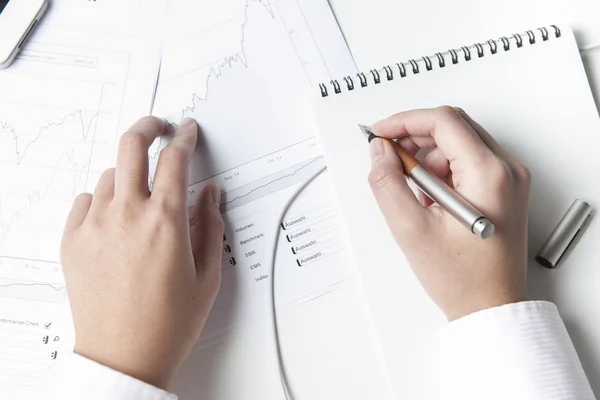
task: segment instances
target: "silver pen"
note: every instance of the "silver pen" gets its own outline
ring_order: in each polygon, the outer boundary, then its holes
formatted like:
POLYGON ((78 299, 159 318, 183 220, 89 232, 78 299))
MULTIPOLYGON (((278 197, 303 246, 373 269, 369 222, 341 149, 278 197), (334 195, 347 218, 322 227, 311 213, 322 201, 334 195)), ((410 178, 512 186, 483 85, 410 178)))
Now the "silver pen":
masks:
MULTIPOLYGON (((400 147, 397 143, 391 141, 394 145, 395 150, 403 165, 405 174, 415 183, 420 190, 434 201, 477 236, 483 239, 486 239, 492 236, 495 230, 495 226, 486 217, 459 194, 426 168, 413 156, 400 147)), ((374 139, 379 137, 374 134, 369 127, 363 125, 359 125, 360 130, 369 142, 374 139)))

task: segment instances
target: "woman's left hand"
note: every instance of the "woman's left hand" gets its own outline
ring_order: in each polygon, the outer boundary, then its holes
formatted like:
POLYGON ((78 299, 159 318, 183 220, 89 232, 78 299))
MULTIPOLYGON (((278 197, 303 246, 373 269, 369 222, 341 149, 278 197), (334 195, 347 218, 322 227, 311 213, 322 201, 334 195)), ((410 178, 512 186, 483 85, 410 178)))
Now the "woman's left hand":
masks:
POLYGON ((94 194, 83 194, 76 198, 66 225, 63 238, 61 256, 76 332, 75 352, 83 356, 158 387, 166 388, 199 337, 220 286, 223 236, 223 223, 219 209, 221 192, 217 186, 208 186, 201 193, 196 204, 192 234, 188 222, 188 166, 197 141, 198 127, 192 119, 183 120, 173 139, 161 153, 151 193, 148 188, 148 149, 155 139, 167 130, 167 122, 148 116, 137 122, 121 137, 116 168, 105 171, 98 183, 94 194))

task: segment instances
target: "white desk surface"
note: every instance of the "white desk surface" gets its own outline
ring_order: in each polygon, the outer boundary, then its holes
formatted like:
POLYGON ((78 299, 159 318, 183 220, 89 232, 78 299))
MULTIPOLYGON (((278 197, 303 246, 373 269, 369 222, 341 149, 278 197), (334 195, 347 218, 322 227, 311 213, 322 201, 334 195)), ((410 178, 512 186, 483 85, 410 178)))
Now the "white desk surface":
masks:
MULTIPOLYGON (((331 0, 332 6, 360 69, 365 69, 434 53, 438 51, 550 24, 568 24, 574 28, 580 47, 591 47, 600 43, 600 3, 596 0, 507 0, 500 2, 473 0, 436 1, 400 0, 331 0)), ((378 348, 375 342, 362 291, 357 278, 351 284, 296 309, 287 311, 281 318, 281 335, 287 367, 298 399, 374 399, 383 400, 392 399, 378 348)), ((183 399, 281 399, 273 356, 265 325, 233 332, 218 343, 197 351, 191 356, 173 388, 183 399)), ((596 99, 600 101, 600 47, 582 53, 596 99)), ((600 376, 600 360, 588 360, 582 357, 589 376, 600 376)), ((600 381, 594 380, 595 393, 600 397, 600 381)))

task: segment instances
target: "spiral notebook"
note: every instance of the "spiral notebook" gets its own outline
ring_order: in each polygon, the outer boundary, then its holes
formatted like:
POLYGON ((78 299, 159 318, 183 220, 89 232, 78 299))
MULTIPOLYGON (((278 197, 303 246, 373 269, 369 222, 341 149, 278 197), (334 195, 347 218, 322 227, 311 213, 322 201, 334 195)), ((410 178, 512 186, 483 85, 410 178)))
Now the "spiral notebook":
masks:
MULTIPOLYGON (((600 282, 600 270, 591 262, 600 258, 600 225, 592 223, 580 242, 558 271, 549 272, 536 265, 533 257, 575 197, 583 199, 600 208, 600 181, 586 171, 599 171, 600 123, 573 33, 565 27, 550 26, 441 52, 432 55, 392 64, 320 85, 314 104, 323 148, 330 169, 386 364, 398 398, 432 399, 434 385, 429 384, 435 373, 435 331, 445 324, 445 319, 421 288, 391 236, 374 200, 367 182, 370 165, 367 143, 360 134, 358 124, 368 125, 402 110, 434 107, 445 104, 462 107, 494 136, 498 142, 530 168, 533 178, 530 212, 529 255, 529 281, 531 297, 556 300, 566 322, 575 322, 579 337, 600 337, 600 304, 594 282, 600 282)), ((576 341, 579 353, 591 354, 582 361, 600 359, 600 343, 580 343, 576 341)))

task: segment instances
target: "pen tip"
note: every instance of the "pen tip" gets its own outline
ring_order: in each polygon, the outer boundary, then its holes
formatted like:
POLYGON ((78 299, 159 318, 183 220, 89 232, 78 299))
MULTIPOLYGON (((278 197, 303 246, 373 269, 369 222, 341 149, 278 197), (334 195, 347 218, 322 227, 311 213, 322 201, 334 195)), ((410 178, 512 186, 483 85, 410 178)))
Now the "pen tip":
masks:
POLYGON ((360 128, 361 132, 366 139, 370 142, 372 139, 376 137, 372 131, 370 127, 360 124, 358 124, 359 128, 360 128))

